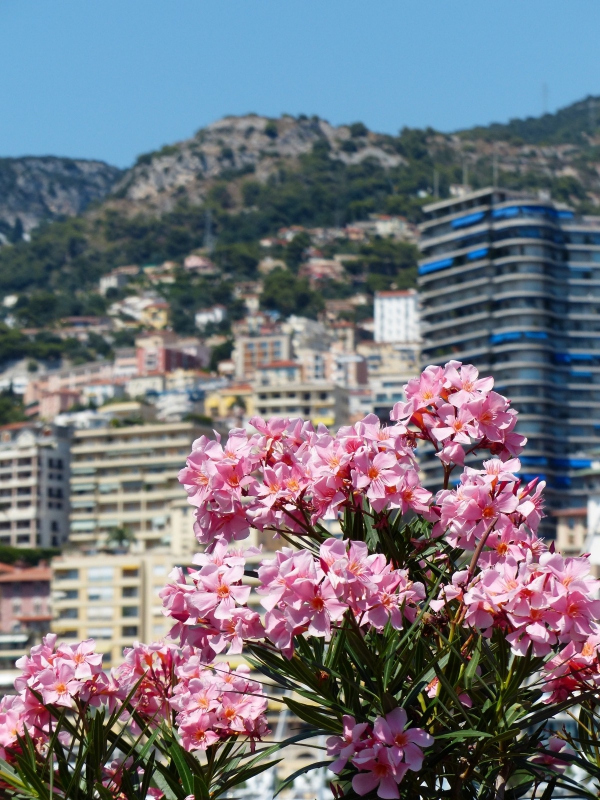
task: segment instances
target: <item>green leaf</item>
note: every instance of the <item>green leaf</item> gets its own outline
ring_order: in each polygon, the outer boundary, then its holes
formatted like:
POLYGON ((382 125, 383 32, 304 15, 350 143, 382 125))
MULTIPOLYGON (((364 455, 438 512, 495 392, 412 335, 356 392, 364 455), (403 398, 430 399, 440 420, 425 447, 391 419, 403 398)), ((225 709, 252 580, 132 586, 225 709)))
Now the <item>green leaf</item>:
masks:
POLYGON ((180 778, 187 795, 194 794, 194 777, 186 761, 183 748, 181 746, 174 738, 169 745, 169 751, 176 766, 180 778))
POLYGON ((319 707, 298 702, 284 696, 283 700, 290 710, 297 716, 304 721, 326 731, 337 732, 341 731, 341 724, 339 718, 326 716, 318 710, 319 707))
POLYGON ((313 770, 328 766, 332 763, 331 759, 327 761, 321 761, 307 765, 299 769, 285 779, 285 780, 279 788, 274 797, 276 797, 286 788, 293 783, 295 779, 301 775, 313 770))

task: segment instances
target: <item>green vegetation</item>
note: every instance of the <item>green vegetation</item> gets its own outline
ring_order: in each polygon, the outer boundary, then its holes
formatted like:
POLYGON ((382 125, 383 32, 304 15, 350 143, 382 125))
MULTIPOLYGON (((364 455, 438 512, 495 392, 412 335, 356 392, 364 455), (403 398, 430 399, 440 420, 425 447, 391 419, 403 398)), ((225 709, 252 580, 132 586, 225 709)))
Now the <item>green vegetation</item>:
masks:
POLYGON ((324 308, 324 302, 321 294, 311 289, 307 279, 294 276, 278 267, 266 276, 261 297, 261 305, 264 309, 277 311, 284 317, 294 314, 316 319, 317 313, 324 308))
POLYGON ((64 357, 68 357, 74 364, 83 363, 111 355, 111 347, 104 338, 92 332, 88 336, 88 342, 85 344, 74 338, 63 339, 50 331, 41 330, 33 336, 28 336, 16 329, 0 323, 0 367, 10 361, 28 358, 38 361, 58 361, 64 357))
POLYGON ((0 563, 12 565, 21 562, 28 566, 36 566, 42 561, 49 562, 51 558, 60 555, 60 550, 53 548, 22 548, 0 545, 0 563))
POLYGON ((524 119, 514 119, 505 124, 495 123, 485 127, 481 126, 461 132, 461 136, 468 139, 480 138, 489 141, 507 141, 517 144, 579 144, 586 143, 586 136, 592 135, 597 136, 600 132, 600 98, 589 96, 583 100, 559 110, 553 114, 547 113, 540 117, 531 117, 524 119))
POLYGON ((24 412, 23 400, 21 396, 14 393, 11 387, 0 392, 0 425, 4 425, 12 423, 25 421, 26 419, 24 412))

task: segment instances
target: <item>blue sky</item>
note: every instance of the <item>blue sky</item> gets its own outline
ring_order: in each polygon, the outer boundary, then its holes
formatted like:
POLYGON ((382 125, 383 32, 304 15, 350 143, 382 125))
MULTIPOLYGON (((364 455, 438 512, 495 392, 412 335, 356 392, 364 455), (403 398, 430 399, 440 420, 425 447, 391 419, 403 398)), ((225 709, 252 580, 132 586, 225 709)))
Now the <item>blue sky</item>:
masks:
POLYGON ((196 129, 224 115, 253 111, 267 115, 315 113, 336 124, 361 120, 377 131, 396 132, 403 126, 427 126, 446 130, 541 113, 545 83, 549 111, 591 94, 600 95, 600 63, 597 40, 600 23, 599 0, 347 0, 0 0, 0 156, 50 154, 101 159, 125 167, 139 154, 191 135, 196 129))

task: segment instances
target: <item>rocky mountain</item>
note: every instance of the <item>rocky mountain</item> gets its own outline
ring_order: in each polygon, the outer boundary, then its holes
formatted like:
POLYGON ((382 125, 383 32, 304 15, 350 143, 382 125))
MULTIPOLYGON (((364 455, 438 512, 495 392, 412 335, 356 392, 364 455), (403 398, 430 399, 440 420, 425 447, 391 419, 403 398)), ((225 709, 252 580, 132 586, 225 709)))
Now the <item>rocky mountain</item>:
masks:
POLYGON ((93 202, 104 199, 121 176, 122 171, 103 162, 53 157, 0 158, 0 237, 6 241, 15 241, 26 235, 42 221, 80 214, 93 202))
POLYGON ((283 116, 279 119, 271 119, 252 114, 238 117, 228 116, 203 128, 192 138, 141 156, 115 187, 109 205, 119 205, 118 200, 126 201, 122 205, 132 204, 138 209, 162 213, 171 210, 184 198, 195 204, 204 200, 211 185, 218 180, 234 181, 252 174, 259 183, 265 183, 284 165, 298 167, 298 157, 311 153, 316 144, 326 147, 330 158, 346 165, 357 165, 370 158, 386 169, 399 166, 404 160, 394 145, 392 137, 371 132, 361 123, 336 127, 319 118, 283 116))

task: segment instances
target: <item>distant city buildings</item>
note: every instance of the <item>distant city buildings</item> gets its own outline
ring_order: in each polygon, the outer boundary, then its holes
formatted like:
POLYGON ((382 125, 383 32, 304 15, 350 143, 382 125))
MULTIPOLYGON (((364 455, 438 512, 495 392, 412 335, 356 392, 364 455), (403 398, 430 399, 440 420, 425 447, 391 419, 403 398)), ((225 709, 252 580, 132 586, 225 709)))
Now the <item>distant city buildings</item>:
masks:
POLYGON ((418 300, 416 291, 411 289, 403 291, 380 291, 375 293, 374 304, 374 323, 375 329, 374 333, 375 343, 391 342, 416 343, 420 340, 419 325, 418 300))

